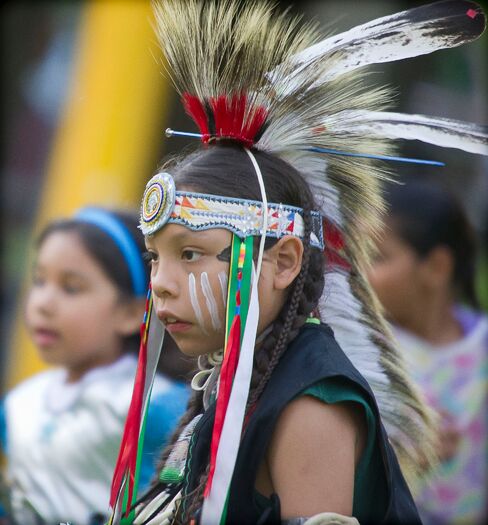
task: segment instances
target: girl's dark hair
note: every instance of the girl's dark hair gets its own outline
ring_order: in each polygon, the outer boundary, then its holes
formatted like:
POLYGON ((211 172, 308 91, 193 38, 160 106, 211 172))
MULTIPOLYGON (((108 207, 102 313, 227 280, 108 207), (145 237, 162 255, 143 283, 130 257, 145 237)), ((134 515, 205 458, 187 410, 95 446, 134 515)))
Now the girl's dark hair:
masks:
POLYGON ((414 182, 409 182, 401 185, 391 185, 385 193, 390 221, 395 232, 421 257, 426 257, 435 247, 442 246, 447 247, 451 252, 454 262, 454 269, 452 279, 453 288, 458 298, 463 300, 475 307, 479 306, 475 288, 475 271, 477 251, 477 240, 475 231, 470 223, 463 207, 455 196, 440 187, 424 183, 414 182))
MULTIPOLYGON (((114 239, 102 229, 95 225, 73 217, 74 218, 56 220, 48 224, 40 233, 37 240, 38 249, 51 234, 58 232, 65 232, 74 233, 78 236, 86 250, 98 264, 119 292, 122 300, 129 300, 134 298, 134 290, 131 276, 127 261, 122 255, 114 239)), ((127 230, 135 242, 141 254, 141 258, 146 250, 143 236, 138 228, 138 215, 133 212, 122 210, 110 210, 109 213, 115 217, 127 230)), ((125 338, 123 351, 137 353, 139 348, 139 332, 125 338)), ((147 283, 149 280, 149 265, 144 264, 147 283)))
MULTIPOLYGON (((291 286, 285 303, 266 338, 257 352, 255 358, 248 408, 257 402, 281 356, 313 310, 317 307, 324 286, 323 265, 324 267, 323 252, 310 246, 310 236, 312 225, 310 212, 316 208, 313 196, 306 182, 297 170, 283 160, 264 152, 252 151, 262 173, 268 201, 296 206, 304 209, 305 234, 303 259, 301 271, 291 286)), ((221 143, 198 151, 164 166, 164 170, 170 172, 175 180, 177 189, 261 201, 261 195, 256 174, 248 156, 240 146, 221 143)), ((201 393, 195 393, 184 416, 175 432, 169 445, 163 453, 160 463, 162 468, 174 442, 185 424, 198 414, 202 407, 201 393)), ((200 489, 190 496, 183 506, 185 518, 193 516, 201 504, 201 491, 207 474, 205 471, 200 482, 200 489)), ((269 248, 278 241, 267 238, 265 247, 269 248)))

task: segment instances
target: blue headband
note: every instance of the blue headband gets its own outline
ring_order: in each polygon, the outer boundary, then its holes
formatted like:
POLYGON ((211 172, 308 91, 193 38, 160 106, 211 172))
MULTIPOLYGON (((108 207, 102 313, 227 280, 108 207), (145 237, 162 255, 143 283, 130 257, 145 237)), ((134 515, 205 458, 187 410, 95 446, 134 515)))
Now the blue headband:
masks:
POLYGON ((91 207, 81 209, 76 214, 74 219, 95 225, 111 237, 122 253, 127 264, 131 277, 133 287, 133 291, 136 296, 145 296, 147 290, 146 273, 143 260, 139 249, 132 235, 119 219, 111 213, 102 209, 91 207))

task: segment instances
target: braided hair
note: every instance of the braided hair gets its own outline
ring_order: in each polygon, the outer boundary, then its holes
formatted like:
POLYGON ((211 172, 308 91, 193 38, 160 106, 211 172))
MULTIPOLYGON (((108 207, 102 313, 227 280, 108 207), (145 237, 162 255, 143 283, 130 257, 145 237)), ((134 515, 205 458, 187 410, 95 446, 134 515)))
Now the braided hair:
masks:
MULTIPOLYGON (((310 245, 312 226, 311 210, 316 209, 313 196, 307 184, 298 171, 285 161, 265 152, 253 151, 262 172, 268 200, 299 207, 304 210, 304 247, 301 270, 290 287, 284 304, 265 339, 255 354, 251 387, 248 403, 248 410, 257 403, 283 353, 305 323, 310 314, 316 309, 324 286, 324 253, 310 245)), ((244 150, 232 144, 221 144, 194 152, 181 159, 174 159, 162 167, 173 175, 177 187, 185 190, 260 201, 261 195, 256 175, 244 150)), ((176 521, 186 522, 200 510, 203 491, 209 468, 208 464, 201 476, 196 490, 186 496, 176 521)), ((159 462, 159 468, 163 467, 172 447, 185 425, 203 409, 202 392, 195 392, 190 400, 187 411, 182 418, 159 462)), ((265 250, 277 243, 276 239, 266 239, 265 250)))

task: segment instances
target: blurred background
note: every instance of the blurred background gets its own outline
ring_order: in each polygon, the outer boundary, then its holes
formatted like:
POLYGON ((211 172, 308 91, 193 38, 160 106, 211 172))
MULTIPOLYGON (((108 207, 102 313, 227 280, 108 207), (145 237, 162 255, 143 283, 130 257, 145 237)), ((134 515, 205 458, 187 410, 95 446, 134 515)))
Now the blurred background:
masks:
MULTIPOLYGON (((194 125, 184 114, 169 82, 162 74, 161 60, 153 30, 150 3, 143 0, 99 0, 79 2, 6 2, 1 8, 2 155, 1 178, 2 269, 1 294, 2 300, 0 362, 3 392, 43 367, 22 326, 22 304, 32 258, 33 240, 36 232, 51 218, 69 215, 84 204, 137 207, 145 184, 163 156, 187 144, 186 139, 165 139, 164 128, 195 131, 194 125)), ((487 124, 488 37, 486 33, 476 42, 462 47, 374 68, 373 82, 391 84, 398 88, 397 111, 435 115, 487 124)), ((455 192, 462 200, 477 231, 484 248, 479 267, 478 286, 484 309, 488 308, 487 250, 488 228, 488 158, 411 142, 401 145, 400 155, 446 161, 445 168, 395 166, 400 177, 430 180, 455 192)), ((280 2, 309 19, 317 19, 325 32, 338 32, 369 20, 424 3, 400 1, 310 0, 297 2, 280 2)))

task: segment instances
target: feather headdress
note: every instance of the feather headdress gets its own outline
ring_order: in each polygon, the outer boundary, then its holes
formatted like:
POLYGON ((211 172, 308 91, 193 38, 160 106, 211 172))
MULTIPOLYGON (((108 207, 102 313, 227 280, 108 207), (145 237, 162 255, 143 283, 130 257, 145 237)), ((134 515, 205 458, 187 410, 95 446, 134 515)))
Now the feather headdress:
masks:
POLYGON ((407 58, 467 43, 477 38, 485 28, 485 16, 476 3, 460 0, 446 0, 375 20, 321 41, 315 27, 285 14, 277 15, 272 4, 265 1, 237 1, 164 0, 155 5, 158 37, 168 65, 167 70, 182 98, 185 109, 197 125, 204 143, 225 138, 279 156, 293 165, 310 185, 324 218, 327 267, 324 292, 320 302, 321 318, 331 326, 342 349, 367 380, 375 394, 385 427, 407 473, 412 472, 429 457, 431 415, 405 373, 403 363, 381 314, 380 306, 363 275, 369 260, 370 240, 378 229, 383 208, 380 189, 380 181, 389 175, 389 170, 367 156, 389 157, 393 152, 394 139, 413 139, 488 155, 487 128, 446 119, 416 115, 404 115, 387 111, 392 104, 392 92, 385 87, 373 88, 365 82, 367 65, 407 58))

